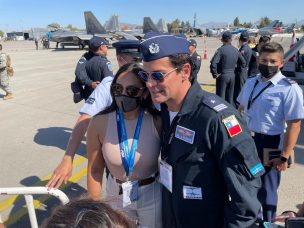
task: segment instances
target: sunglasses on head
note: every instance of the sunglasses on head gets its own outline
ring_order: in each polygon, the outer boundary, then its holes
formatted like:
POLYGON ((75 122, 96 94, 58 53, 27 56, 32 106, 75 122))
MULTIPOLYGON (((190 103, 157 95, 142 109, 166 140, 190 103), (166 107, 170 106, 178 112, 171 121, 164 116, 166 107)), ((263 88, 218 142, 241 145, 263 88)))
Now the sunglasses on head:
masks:
POLYGON ((121 84, 117 83, 113 83, 111 86, 111 91, 114 96, 118 96, 122 95, 124 90, 127 95, 131 97, 136 97, 139 93, 141 91, 145 89, 147 87, 139 87, 141 88, 131 85, 130 85, 124 88, 121 84))
POLYGON ((139 71, 138 75, 139 75, 141 79, 145 82, 147 82, 150 77, 154 80, 157 81, 161 81, 168 75, 174 71, 178 69, 179 68, 175 68, 170 71, 166 73, 160 72, 153 72, 139 71))

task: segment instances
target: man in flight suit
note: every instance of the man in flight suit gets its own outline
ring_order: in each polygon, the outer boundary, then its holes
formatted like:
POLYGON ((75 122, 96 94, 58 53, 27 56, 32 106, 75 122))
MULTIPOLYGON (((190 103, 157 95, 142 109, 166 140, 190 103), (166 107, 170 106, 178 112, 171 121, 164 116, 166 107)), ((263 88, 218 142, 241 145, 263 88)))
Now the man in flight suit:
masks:
POLYGON ((237 105, 237 100, 236 100, 238 96, 248 77, 248 72, 249 64, 251 59, 252 53, 252 51, 248 44, 249 35, 247 31, 245 31, 241 33, 239 40, 240 47, 239 51, 244 58, 246 63, 245 62, 245 67, 240 65, 237 66, 236 73, 236 77, 234 89, 234 100, 237 105))
POLYGON ((197 53, 196 49, 197 47, 197 43, 194 39, 190 39, 189 42, 189 51, 193 64, 193 70, 194 74, 192 75, 195 75, 195 79, 197 79, 197 76, 201 66, 201 56, 197 53))
POLYGON ((86 76, 88 76, 83 79, 84 85, 84 98, 86 101, 93 91, 102 80, 104 78, 108 76, 112 76, 113 78, 113 73, 112 66, 110 62, 106 57, 108 49, 109 43, 105 38, 95 36, 89 41, 89 45, 90 49, 94 54, 85 64, 86 76))
POLYGON ((238 50, 233 46, 231 45, 232 39, 232 35, 228 30, 222 34, 222 38, 221 40, 223 44, 216 52, 211 60, 210 65, 210 71, 212 75, 216 80, 216 94, 234 106, 233 94, 234 96, 235 80, 235 70, 237 65, 242 66, 240 67, 245 67, 245 60, 238 50))
POLYGON ((264 173, 264 169, 258 157, 255 146, 245 122, 238 112, 230 105, 216 95, 203 91, 195 79, 192 85, 190 81, 192 71, 191 60, 188 50, 188 44, 186 39, 166 34, 147 34, 145 40, 141 42, 141 51, 143 55, 143 62, 144 70, 140 74, 141 78, 145 81, 154 102, 161 103, 163 127, 160 168, 160 181, 163 185, 162 198, 163 227, 206 227, 210 228, 225 227, 233 228, 240 227, 249 227, 255 222, 260 205, 257 195, 261 182, 259 177, 264 173))

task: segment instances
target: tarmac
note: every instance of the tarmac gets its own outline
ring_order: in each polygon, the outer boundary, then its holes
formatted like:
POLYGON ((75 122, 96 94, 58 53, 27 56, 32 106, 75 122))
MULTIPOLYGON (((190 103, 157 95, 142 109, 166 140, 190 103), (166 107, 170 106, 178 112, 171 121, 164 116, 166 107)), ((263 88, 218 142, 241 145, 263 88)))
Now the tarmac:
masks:
MULTIPOLYGON (((42 49, 41 44, 39 50, 35 50, 35 41, 7 41, 2 43, 4 51, 11 56, 15 74, 10 81, 13 91, 14 99, 3 101, 4 92, 0 89, 0 154, 1 158, 0 173, 0 187, 37 186, 44 186, 55 168, 60 161, 64 153, 70 133, 79 115, 78 112, 83 102, 74 105, 70 88, 70 84, 74 79, 74 72, 77 61, 85 51, 74 47, 62 49, 55 49, 55 43, 51 43, 51 49, 42 49)), ((296 210, 297 205, 303 202, 304 181, 304 139, 302 130, 296 148, 296 166, 282 173, 282 179, 279 191, 279 200, 278 213, 287 210, 296 210)), ((21 196, 0 196, 0 214, 8 227, 29 227, 29 221, 24 201, 21 196)), ((221 44, 218 38, 200 38, 196 38, 198 45, 198 52, 202 57, 202 64, 198 79, 203 89, 214 92, 216 83, 209 72, 210 60, 216 50, 221 44), (204 52, 207 55, 204 60, 204 52)), ((85 139, 81 145, 75 158, 73 174, 67 185, 60 188, 71 198, 84 194, 86 190, 86 172, 85 139)), ((34 203, 39 223, 49 215, 51 209, 60 202, 48 196, 35 196, 34 203)), ((114 49, 109 49, 108 58, 112 63, 115 73, 118 69, 114 49)), ((284 47, 288 47, 291 39, 287 38, 276 38, 284 47)))

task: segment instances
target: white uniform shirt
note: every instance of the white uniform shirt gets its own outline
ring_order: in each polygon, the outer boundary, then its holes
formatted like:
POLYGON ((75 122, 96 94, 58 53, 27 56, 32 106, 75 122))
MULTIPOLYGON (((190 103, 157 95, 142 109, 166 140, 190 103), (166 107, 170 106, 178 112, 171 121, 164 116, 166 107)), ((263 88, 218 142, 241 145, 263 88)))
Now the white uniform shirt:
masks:
POLYGON ((81 114, 86 114, 92 116, 93 116, 102 111, 105 110, 106 107, 110 106, 112 102, 112 98, 110 92, 110 87, 113 80, 113 76, 109 76, 104 78, 101 82, 95 89, 88 99, 86 100, 84 105, 82 107, 79 112, 81 114))

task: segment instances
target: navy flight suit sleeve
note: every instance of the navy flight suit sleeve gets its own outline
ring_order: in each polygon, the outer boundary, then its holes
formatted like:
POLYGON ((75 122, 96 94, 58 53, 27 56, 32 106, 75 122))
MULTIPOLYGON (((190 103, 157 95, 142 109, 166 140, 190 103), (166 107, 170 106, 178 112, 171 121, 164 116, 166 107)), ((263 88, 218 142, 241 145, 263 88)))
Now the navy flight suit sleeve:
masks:
POLYGON ((81 84, 82 85, 91 86, 92 82, 92 80, 88 77, 85 66, 86 66, 87 58, 86 60, 85 56, 82 56, 79 60, 76 67, 75 73, 76 77, 81 84))
POLYGON ((211 60, 210 69, 210 71, 213 77, 216 78, 218 74, 217 68, 218 70, 218 65, 221 59, 221 55, 222 57, 220 49, 218 49, 215 54, 211 60))
POLYGON ((225 227, 232 228, 249 227, 254 223, 261 205, 257 197, 261 184, 260 176, 264 173, 264 169, 258 157, 255 145, 244 120, 240 117, 238 113, 233 113, 227 113, 214 120, 214 127, 211 131, 210 139, 213 140, 214 152, 218 160, 218 164, 226 184, 229 196, 229 200, 225 206, 225 227), (234 114, 242 129, 240 133, 231 137, 222 120, 232 115, 234 114))

